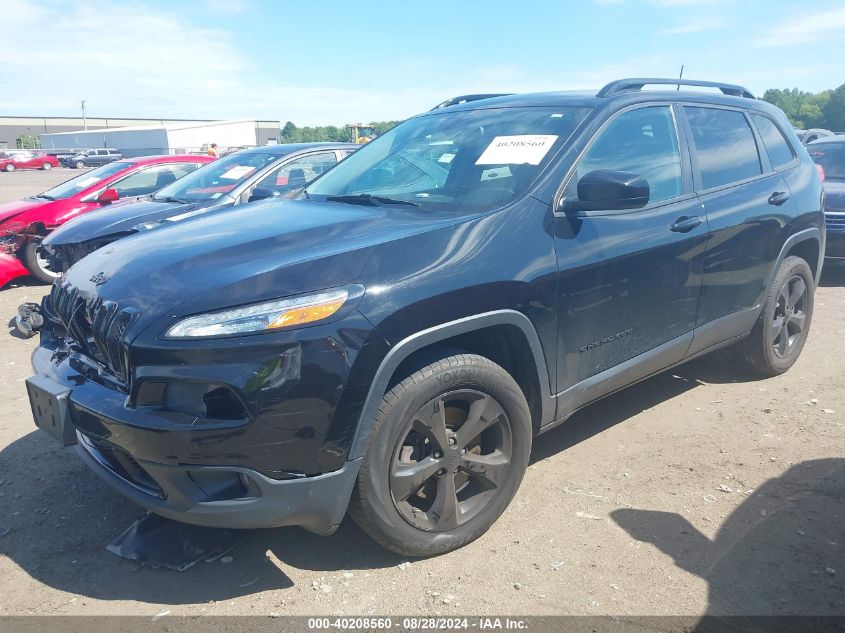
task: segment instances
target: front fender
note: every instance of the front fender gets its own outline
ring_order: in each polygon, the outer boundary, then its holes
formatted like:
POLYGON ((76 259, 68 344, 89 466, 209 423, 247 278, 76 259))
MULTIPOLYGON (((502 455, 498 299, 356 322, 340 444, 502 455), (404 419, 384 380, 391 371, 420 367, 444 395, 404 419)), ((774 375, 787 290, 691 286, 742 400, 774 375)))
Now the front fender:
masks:
POLYGON ((524 314, 515 310, 503 309, 470 316, 432 327, 409 336, 392 346, 376 370, 367 396, 360 414, 351 447, 347 459, 352 461, 364 455, 379 404, 386 390, 390 379, 401 363, 413 353, 434 343, 486 327, 501 325, 508 325, 518 327, 525 336, 536 365, 540 387, 542 423, 548 423, 554 419, 555 411, 555 402, 550 392, 550 384, 544 355, 540 340, 532 323, 524 314))

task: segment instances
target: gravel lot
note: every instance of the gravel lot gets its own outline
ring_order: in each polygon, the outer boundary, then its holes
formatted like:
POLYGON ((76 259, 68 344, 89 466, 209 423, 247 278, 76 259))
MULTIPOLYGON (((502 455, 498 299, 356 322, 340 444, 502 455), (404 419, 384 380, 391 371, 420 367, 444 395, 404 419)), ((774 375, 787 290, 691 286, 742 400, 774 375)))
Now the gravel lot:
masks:
MULTIPOLYGON (((332 537, 322 538, 294 528, 249 532, 227 562, 201 563, 183 573, 145 568, 109 554, 104 547, 142 513, 91 475, 71 451, 63 452, 33 426, 22 380, 30 374, 29 356, 37 342, 3 334, 0 346, 0 615, 21 614, 186 614, 593 614, 845 614, 845 389, 845 340, 841 335, 845 301, 845 270, 828 268, 818 291, 811 336, 799 363, 786 375, 764 381, 738 372, 726 358, 706 358, 665 373, 592 406, 536 442, 531 466, 512 506, 487 535, 461 550, 438 558, 409 562, 376 547, 350 520, 332 537)), ((0 173, 0 202, 37 193, 79 172, 59 168, 50 172, 0 173)), ((38 299, 48 289, 30 280, 0 291, 0 315, 11 319, 19 302, 38 299)))

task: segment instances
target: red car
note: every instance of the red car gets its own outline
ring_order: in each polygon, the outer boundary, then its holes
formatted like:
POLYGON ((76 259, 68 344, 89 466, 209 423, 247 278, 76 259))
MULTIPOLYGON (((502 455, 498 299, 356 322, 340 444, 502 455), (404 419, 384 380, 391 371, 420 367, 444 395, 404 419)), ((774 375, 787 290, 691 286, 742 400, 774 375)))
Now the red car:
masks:
POLYGON ((53 156, 48 155, 42 152, 26 151, 14 151, 12 152, 0 152, 0 170, 10 172, 20 169, 41 169, 46 170, 59 166, 58 160, 53 156))
POLYGON ((118 160, 81 174, 43 193, 23 200, 0 204, 0 288, 16 277, 31 274, 44 282, 51 282, 58 277, 60 268, 38 249, 40 240, 50 232, 70 219, 121 199, 135 198, 149 195, 206 163, 213 161, 214 157, 199 155, 173 155, 169 156, 151 156, 118 160))

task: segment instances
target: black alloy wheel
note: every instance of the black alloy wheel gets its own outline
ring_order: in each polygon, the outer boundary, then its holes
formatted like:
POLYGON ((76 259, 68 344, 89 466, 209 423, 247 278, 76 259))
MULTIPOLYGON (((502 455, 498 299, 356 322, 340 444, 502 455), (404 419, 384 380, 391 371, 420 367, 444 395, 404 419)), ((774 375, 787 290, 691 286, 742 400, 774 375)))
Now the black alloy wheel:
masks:
POLYGON ((392 499, 401 516, 414 527, 428 531, 449 531, 461 526, 479 514, 496 495, 507 474, 511 464, 512 438, 510 421, 502 406, 491 396, 472 389, 464 389, 444 394, 430 401, 414 414, 412 424, 395 449, 390 471, 389 482, 392 499))

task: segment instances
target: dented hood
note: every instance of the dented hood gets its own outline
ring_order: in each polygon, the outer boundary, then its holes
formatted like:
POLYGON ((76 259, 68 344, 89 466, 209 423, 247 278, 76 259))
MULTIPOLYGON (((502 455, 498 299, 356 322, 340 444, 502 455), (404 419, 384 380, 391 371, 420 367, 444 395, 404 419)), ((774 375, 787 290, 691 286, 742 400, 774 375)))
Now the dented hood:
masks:
POLYGON ((52 202, 45 199, 27 199, 9 202, 0 204, 0 235, 4 229, 3 225, 8 220, 20 214, 35 208, 41 207, 52 202))
POLYGON ((369 249, 385 242, 414 236, 466 220, 466 216, 395 207, 373 207, 327 202, 285 200, 260 202, 236 207, 156 230, 135 234, 101 248, 74 264, 66 275, 67 281, 88 296, 96 296, 141 311, 143 322, 166 315, 176 316, 274 298, 358 282, 369 259, 369 249))

